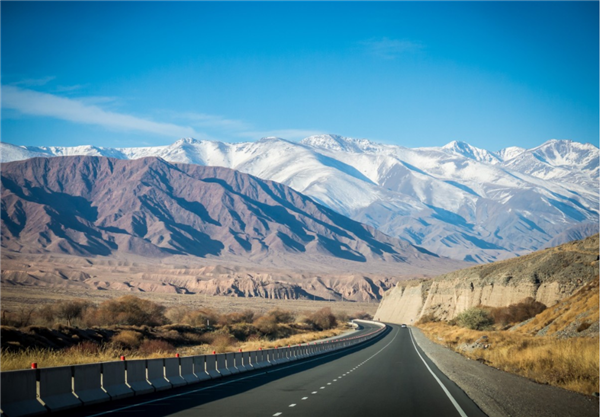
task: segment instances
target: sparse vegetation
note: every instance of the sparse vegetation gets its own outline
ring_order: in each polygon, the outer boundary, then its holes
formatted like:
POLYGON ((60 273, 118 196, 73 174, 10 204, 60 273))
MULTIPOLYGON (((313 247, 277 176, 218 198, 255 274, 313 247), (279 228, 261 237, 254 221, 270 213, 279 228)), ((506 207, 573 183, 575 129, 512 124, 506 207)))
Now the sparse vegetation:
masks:
POLYGON ((599 376, 600 362, 598 353, 600 348, 598 333, 598 278, 583 287, 577 293, 549 308, 530 299, 526 299, 519 303, 503 308, 478 308, 477 314, 467 311, 449 322, 428 320, 419 322, 418 327, 433 341, 441 343, 466 356, 502 370, 518 374, 541 383, 545 383, 589 395, 599 392, 599 376), (488 321, 490 318, 496 321, 495 331, 488 321), (507 329, 506 325, 522 323, 507 329), (461 318, 466 321, 461 326, 461 318), (487 316, 480 312, 488 312, 487 316))
POLYGON ((546 383, 589 395, 599 391, 599 337, 560 339, 549 337, 535 337, 507 331, 479 331, 453 326, 443 322, 418 325, 420 329, 433 341, 437 341, 468 357, 505 371, 515 373, 542 383, 546 383))
POLYGON ((489 329, 494 324, 494 320, 492 316, 489 312, 482 308, 475 307, 466 310, 459 314, 456 318, 456 322, 459 326, 470 329, 475 330, 480 330, 489 329))
POLYGON ((131 358, 148 358, 169 355, 176 351, 183 354, 199 354, 232 351, 306 342, 338 334, 346 330, 346 313, 339 313, 340 322, 328 307, 301 316, 280 308, 274 308, 263 314, 247 309, 238 312, 220 313, 207 307, 195 310, 178 306, 168 309, 157 303, 132 296, 125 296, 103 302, 97 306, 80 300, 67 301, 33 310, 23 316, 20 311, 15 317, 3 313, 1 364, 3 370, 25 368, 35 361, 41 367, 55 366, 113 360, 122 355, 131 358), (33 323, 43 323, 45 326, 20 326, 33 323), (73 323, 85 328, 72 327, 73 323), (3 324, 10 323, 12 327, 3 324))
POLYGON ((504 325, 519 323, 529 319, 544 311, 546 308, 545 304, 535 301, 532 297, 527 297, 521 302, 504 307, 488 308, 489 313, 493 319, 494 323, 504 325))

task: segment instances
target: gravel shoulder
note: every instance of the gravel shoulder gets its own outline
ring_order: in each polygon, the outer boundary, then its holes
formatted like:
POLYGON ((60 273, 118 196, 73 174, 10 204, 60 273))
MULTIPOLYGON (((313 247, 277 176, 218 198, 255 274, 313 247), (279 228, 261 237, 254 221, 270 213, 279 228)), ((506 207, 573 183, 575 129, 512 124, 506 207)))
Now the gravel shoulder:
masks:
POLYGON ((504 372, 464 357, 454 351, 430 341, 418 328, 411 327, 414 338, 418 345, 444 374, 454 382, 490 417, 522 416, 527 417, 582 417, 599 415, 599 407, 597 399, 552 386, 539 384, 522 377, 504 372))

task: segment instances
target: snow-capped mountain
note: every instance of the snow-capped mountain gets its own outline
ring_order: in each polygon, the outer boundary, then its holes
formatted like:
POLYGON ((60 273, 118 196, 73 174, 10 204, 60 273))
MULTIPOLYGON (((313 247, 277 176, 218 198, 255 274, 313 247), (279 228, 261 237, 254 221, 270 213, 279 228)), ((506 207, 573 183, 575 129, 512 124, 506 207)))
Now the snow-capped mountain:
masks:
POLYGON ((128 160, 155 155, 168 161, 228 167, 262 178, 282 183, 345 215, 441 255, 468 261, 485 262, 523 254, 541 248, 556 236, 582 224, 598 224, 599 215, 598 168, 599 149, 593 145, 561 140, 553 140, 533 149, 512 147, 494 153, 462 142, 452 142, 445 146, 413 149, 332 135, 319 135, 307 138, 298 143, 278 138, 265 138, 255 142, 233 144, 189 139, 182 139, 169 146, 140 148, 113 149, 87 146, 69 148, 49 147, 20 147, 2 143, 2 162, 41 156, 78 155, 102 155, 128 160))

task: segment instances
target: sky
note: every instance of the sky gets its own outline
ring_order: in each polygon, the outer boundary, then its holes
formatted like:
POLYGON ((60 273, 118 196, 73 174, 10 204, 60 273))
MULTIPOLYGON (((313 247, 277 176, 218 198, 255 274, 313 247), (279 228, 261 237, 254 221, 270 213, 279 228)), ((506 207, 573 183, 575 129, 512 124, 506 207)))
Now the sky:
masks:
POLYGON ((409 147, 440 146, 456 140, 493 151, 512 146, 532 148, 552 139, 567 139, 599 145, 599 2, 1 2, 1 58, 2 96, 1 141, 18 145, 126 147, 168 145, 183 137, 230 142, 254 141, 269 135, 296 141, 314 134, 328 133, 409 147))

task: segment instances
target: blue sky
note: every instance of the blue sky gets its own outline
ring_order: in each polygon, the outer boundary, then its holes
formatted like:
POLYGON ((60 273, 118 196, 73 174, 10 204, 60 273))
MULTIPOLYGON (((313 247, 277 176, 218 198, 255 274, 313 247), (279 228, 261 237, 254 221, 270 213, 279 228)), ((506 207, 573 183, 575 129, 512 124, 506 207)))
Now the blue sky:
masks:
POLYGON ((332 133, 410 147, 443 145, 455 139, 494 151, 509 146, 535 147, 550 139, 569 139, 598 145, 599 122, 598 91, 598 2, 309 2, 301 3, 275 2, 1 2, 2 141, 20 145, 72 146, 87 144, 112 147, 166 145, 182 137, 240 142, 274 135, 295 141, 316 133, 332 133))

